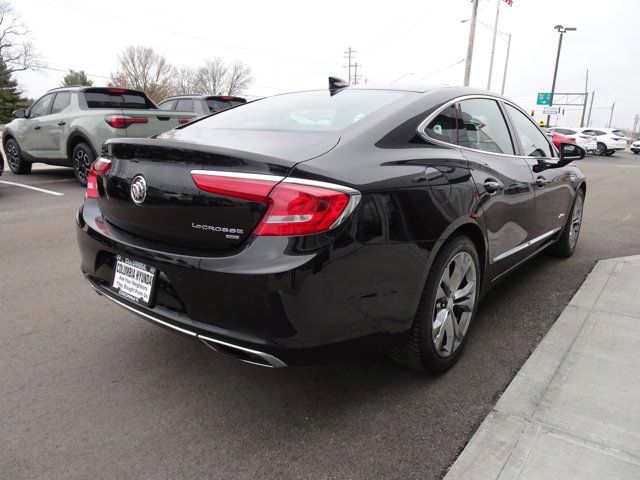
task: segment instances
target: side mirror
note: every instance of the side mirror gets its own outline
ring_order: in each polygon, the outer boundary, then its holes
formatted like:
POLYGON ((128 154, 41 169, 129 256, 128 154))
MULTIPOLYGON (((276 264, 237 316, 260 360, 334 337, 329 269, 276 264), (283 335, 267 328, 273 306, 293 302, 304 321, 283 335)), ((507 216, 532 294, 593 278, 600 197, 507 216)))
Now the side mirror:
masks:
POLYGON ((586 154, 586 150, 578 145, 571 143, 566 143, 564 142, 560 144, 559 152, 560 154, 560 160, 558 163, 559 166, 563 166, 575 161, 585 158, 586 154))
POLYGON ((26 116, 26 111, 23 109, 17 109, 19 110, 14 110, 12 113, 13 117, 18 118, 25 118, 26 116))

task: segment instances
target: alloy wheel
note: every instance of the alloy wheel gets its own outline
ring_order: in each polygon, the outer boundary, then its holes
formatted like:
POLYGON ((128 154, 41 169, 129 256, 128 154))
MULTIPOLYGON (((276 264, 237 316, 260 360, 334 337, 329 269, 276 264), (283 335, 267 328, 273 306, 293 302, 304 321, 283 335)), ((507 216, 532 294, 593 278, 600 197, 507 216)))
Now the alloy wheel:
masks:
POLYGON ((7 151, 6 149, 8 163, 12 171, 15 170, 19 170, 20 158, 16 145, 12 142, 9 142, 7 146, 7 151))
POLYGON ((596 150, 596 154, 600 156, 601 156, 605 155, 607 150, 606 145, 599 143, 596 150))
POLYGON ((582 220, 583 208, 583 203, 584 201, 582 195, 578 195, 576 199, 572 214, 572 218, 569 233, 569 241, 571 248, 575 247, 579 234, 582 220))
POLYGON ((461 344, 467 332, 474 309, 477 295, 477 276, 475 264, 471 255, 466 252, 460 252, 453 257, 444 270, 437 291, 432 323, 432 340, 436 353, 442 357, 449 357, 456 351, 461 344))
POLYGON ((74 167, 77 173, 78 179, 84 184, 88 180, 89 172, 90 167, 92 162, 87 152, 81 148, 77 150, 74 160, 74 167))

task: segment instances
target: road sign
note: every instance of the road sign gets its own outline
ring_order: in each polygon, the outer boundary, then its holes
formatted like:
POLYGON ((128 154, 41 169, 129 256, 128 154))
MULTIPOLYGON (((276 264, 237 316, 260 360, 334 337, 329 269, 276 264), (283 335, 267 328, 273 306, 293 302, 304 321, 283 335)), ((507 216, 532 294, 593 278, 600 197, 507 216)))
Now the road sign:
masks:
POLYGON ((560 112, 560 107, 550 106, 548 106, 543 109, 543 114, 546 115, 558 115, 560 112))
POLYGON ((540 105, 551 105, 551 93, 549 92, 541 92, 543 93, 538 93, 537 98, 537 104, 540 105))

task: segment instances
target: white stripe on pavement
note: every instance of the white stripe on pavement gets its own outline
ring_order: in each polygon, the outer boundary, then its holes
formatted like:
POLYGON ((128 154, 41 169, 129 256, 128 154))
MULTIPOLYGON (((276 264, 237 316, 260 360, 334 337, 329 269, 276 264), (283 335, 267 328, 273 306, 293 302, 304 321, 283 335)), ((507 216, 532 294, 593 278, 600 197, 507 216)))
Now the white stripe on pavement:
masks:
POLYGON ((15 186, 33 190, 57 196, 62 196, 65 194, 61 193, 52 191, 24 184, 17 183, 8 181, 4 181, 0 180, 0 183, 15 186))

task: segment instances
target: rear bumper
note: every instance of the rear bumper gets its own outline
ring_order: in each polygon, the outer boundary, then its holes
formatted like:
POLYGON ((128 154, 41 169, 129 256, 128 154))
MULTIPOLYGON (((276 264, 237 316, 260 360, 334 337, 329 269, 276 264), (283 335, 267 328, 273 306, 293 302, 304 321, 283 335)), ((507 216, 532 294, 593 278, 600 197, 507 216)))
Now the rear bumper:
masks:
POLYGON ((129 235, 103 222, 96 204, 89 201, 77 214, 77 236, 82 260, 81 270, 94 289, 122 307, 156 324, 202 341, 214 349, 243 360, 267 366, 277 366, 314 363, 389 349, 403 342, 416 310, 426 274, 424 268, 430 249, 424 245, 410 244, 361 245, 341 237, 320 248, 299 244, 294 238, 258 237, 240 252, 226 257, 211 257, 201 250, 177 251, 129 235), (115 255, 122 255, 155 267, 160 271, 155 296, 148 308, 119 297, 111 286, 115 255))

